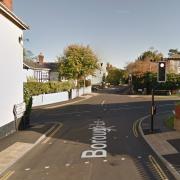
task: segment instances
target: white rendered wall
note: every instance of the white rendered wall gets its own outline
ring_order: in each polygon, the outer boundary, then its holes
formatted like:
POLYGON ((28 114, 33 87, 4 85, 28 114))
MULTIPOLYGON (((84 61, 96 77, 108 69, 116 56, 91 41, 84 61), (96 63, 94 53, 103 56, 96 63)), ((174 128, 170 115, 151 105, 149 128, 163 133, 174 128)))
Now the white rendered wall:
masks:
MULTIPOLYGON (((55 103, 59 103, 64 101, 68 101, 69 99, 69 95, 67 91, 63 92, 47 94, 42 94, 37 96, 33 96, 33 102, 32 106, 34 107, 44 105, 55 103)), ((92 93, 91 88, 91 86, 89 86, 89 87, 77 89, 72 89, 72 99, 76 98, 77 97, 82 96, 84 94, 88 94, 92 93)))
POLYGON ((1 79, 0 94, 0 127, 1 127, 6 124, 11 122, 14 121, 13 108, 14 105, 23 102, 23 52, 23 48, 21 44, 19 43, 18 39, 23 33, 21 29, 20 29, 10 21, 1 14, 0 15, 0 69, 1 67, 0 74, 1 79))
POLYGON ((67 90, 66 92, 62 92, 49 94, 44 94, 36 96, 33 96, 33 103, 32 105, 33 107, 38 106, 50 104, 55 103, 61 102, 69 100, 69 96, 67 90))

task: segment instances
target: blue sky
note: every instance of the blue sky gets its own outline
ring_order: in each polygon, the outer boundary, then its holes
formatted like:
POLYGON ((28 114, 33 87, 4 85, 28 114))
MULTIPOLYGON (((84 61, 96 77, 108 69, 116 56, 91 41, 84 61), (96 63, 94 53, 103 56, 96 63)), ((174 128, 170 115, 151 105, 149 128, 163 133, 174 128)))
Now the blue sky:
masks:
POLYGON ((85 45, 89 44, 104 62, 109 62, 118 67, 123 68, 127 63, 137 58, 143 51, 147 50, 151 47, 153 47, 161 52, 166 56, 170 48, 180 48, 180 27, 179 23, 180 17, 180 0, 51 0, 29 0, 31 1, 14 0, 14 13, 30 26, 30 31, 25 32, 25 38, 29 38, 30 42, 25 42, 25 47, 30 50, 36 55, 42 51, 48 61, 54 61, 58 55, 62 55, 64 48, 73 43, 83 44, 85 45))

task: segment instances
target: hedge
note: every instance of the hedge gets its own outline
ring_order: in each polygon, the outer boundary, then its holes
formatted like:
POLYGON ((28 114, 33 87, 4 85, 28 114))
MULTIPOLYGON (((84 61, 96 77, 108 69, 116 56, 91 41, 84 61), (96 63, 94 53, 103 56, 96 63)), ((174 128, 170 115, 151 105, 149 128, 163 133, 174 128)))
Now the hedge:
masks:
POLYGON ((154 88, 158 90, 169 90, 174 91, 180 89, 180 75, 174 74, 167 74, 167 79, 166 83, 158 83, 157 80, 157 74, 155 73, 146 73, 140 76, 133 76, 133 80, 132 81, 134 88, 134 89, 137 93, 138 89, 142 89, 146 88, 147 89, 147 93, 150 94, 153 87, 154 88))
MULTIPOLYGON (((24 93, 27 94, 28 94, 28 96, 34 96, 38 95, 43 94, 55 93, 65 91, 70 91, 70 89, 74 88, 74 83, 71 81, 68 81, 64 82, 49 82, 45 83, 37 82, 30 82, 24 83, 24 93)), ((27 97, 27 96, 25 96, 25 102, 27 97)))

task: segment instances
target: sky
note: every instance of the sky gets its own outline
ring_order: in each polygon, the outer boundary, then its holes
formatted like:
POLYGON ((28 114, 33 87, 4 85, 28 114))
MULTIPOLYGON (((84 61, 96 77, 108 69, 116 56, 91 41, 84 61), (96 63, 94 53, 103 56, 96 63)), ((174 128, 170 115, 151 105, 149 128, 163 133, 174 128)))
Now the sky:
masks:
POLYGON ((26 31, 24 35, 25 40, 27 38, 30 40, 24 42, 24 47, 32 51, 34 55, 38 55, 41 51, 44 54, 47 61, 55 61, 57 57, 63 54, 63 50, 70 44, 78 44, 89 45, 103 62, 109 62, 115 66, 121 68, 125 67, 127 63, 135 60, 143 51, 148 50, 153 47, 167 56, 169 48, 180 48, 180 0, 50 0, 29 0, 31 1, 14 0, 14 13, 27 24, 30 26, 30 30, 26 31))

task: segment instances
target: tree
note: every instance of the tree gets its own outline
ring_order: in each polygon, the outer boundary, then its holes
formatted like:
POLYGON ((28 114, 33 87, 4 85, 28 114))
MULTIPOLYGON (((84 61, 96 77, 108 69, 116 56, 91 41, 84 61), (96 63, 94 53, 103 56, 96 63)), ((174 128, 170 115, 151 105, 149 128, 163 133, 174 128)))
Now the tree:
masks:
POLYGON ((157 62, 161 60, 163 56, 163 54, 158 52, 158 51, 153 50, 152 52, 152 50, 148 50, 148 51, 143 52, 135 61, 130 63, 126 66, 126 70, 131 74, 136 75, 141 75, 147 72, 157 72, 157 66, 155 62, 157 62))
POLYGON ((169 49, 169 54, 168 52, 169 57, 172 57, 176 55, 180 55, 180 51, 177 50, 179 49, 169 49))
POLYGON ((68 79, 72 79, 77 80, 84 79, 89 75, 93 75, 94 71, 99 68, 98 62, 98 58, 97 57, 93 51, 89 46, 86 46, 74 44, 73 45, 69 45, 64 51, 64 55, 62 57, 58 57, 59 66, 58 68, 60 76, 68 79))
POLYGON ((25 48, 23 48, 23 59, 26 60, 31 60, 31 62, 34 58, 34 53, 33 55, 32 51, 28 50, 25 48))
POLYGON ((145 61, 149 60, 150 61, 154 61, 155 62, 160 61, 163 56, 163 54, 158 52, 157 50, 150 50, 143 52, 138 58, 138 60, 145 61))
POLYGON ((127 78, 126 75, 126 71, 124 70, 122 70, 114 67, 112 68, 108 71, 108 75, 106 79, 107 82, 113 85, 117 85, 121 82, 125 82, 126 78, 127 78))

